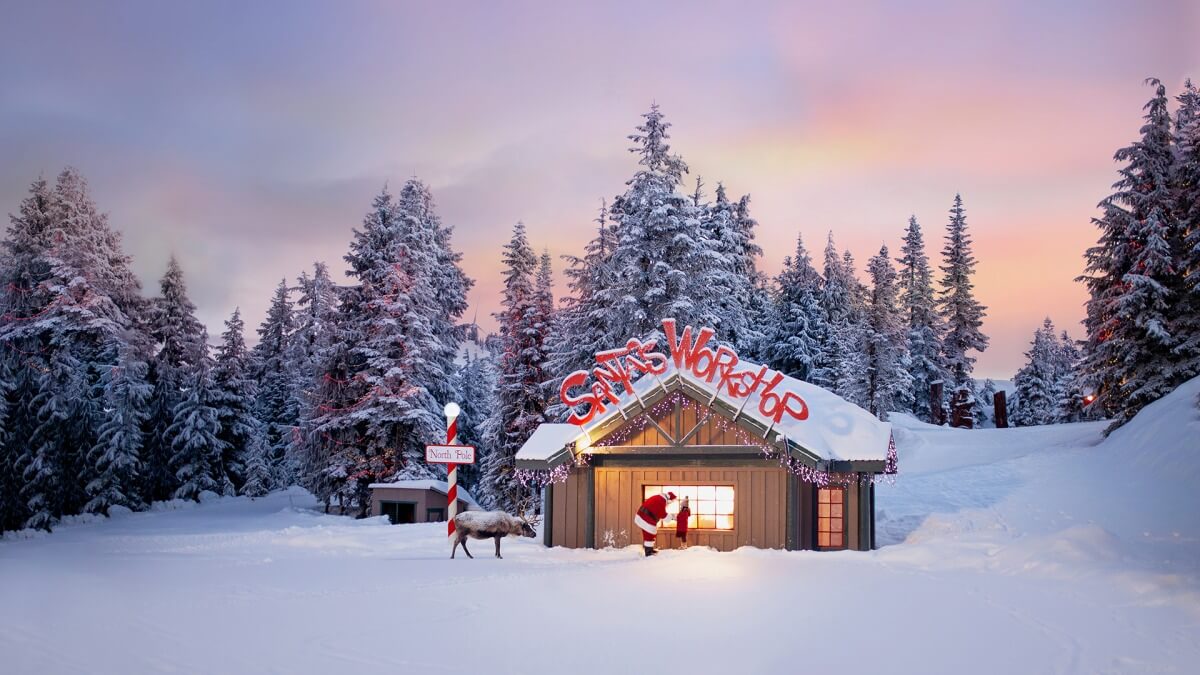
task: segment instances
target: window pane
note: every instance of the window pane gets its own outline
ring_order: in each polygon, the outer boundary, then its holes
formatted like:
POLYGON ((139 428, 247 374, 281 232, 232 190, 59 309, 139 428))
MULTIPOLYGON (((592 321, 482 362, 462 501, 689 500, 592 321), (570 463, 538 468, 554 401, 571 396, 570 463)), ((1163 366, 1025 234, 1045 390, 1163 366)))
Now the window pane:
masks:
POLYGON ((727 501, 721 501, 716 503, 716 513, 723 515, 734 514, 734 503, 731 499, 727 501))
POLYGON ((700 486, 698 492, 698 498, 704 500, 716 500, 716 487, 709 485, 707 486, 700 486))
POLYGON ((712 529, 716 527, 715 517, 711 516, 702 515, 697 517, 698 521, 698 529, 712 529))
POLYGON ((843 501, 844 490, 840 488, 835 489, 830 489, 830 503, 842 503, 843 501))
POLYGON ((839 533, 828 535, 830 541, 829 546, 837 546, 839 547, 843 545, 843 535, 839 533))
POLYGON ((841 518, 843 514, 842 512, 843 506, 842 504, 831 504, 830 507, 830 513, 831 517, 841 518))
POLYGON ((721 515, 716 517, 716 529, 722 529, 729 530, 733 529, 733 515, 721 515))
POLYGON ((827 533, 820 533, 818 537, 818 545, 823 546, 830 546, 830 535, 827 533))
POLYGON ((719 501, 732 501, 734 498, 734 488, 731 486, 717 486, 716 491, 716 496, 719 501))
POLYGON ((836 532, 841 532, 843 528, 843 523, 840 518, 838 519, 833 519, 830 523, 831 527, 831 531, 836 532))
POLYGON ((822 518, 828 518, 830 515, 830 505, 822 503, 818 505, 818 516, 822 518))

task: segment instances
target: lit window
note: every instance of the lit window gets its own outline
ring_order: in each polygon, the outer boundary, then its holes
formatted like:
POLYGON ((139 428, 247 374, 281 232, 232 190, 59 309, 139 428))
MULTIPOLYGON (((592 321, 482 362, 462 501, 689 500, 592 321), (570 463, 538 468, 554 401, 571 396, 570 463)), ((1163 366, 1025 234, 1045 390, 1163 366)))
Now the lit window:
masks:
POLYGON ((691 515, 688 521, 688 529, 734 530, 734 516, 735 496, 734 487, 725 485, 645 485, 643 499, 658 494, 674 492, 678 499, 667 504, 667 516, 662 523, 663 527, 674 528, 677 523, 676 516, 683 498, 688 497, 691 515))
POLYGON ((844 524, 844 488, 821 488, 818 492, 818 547, 841 548, 845 547, 844 524))

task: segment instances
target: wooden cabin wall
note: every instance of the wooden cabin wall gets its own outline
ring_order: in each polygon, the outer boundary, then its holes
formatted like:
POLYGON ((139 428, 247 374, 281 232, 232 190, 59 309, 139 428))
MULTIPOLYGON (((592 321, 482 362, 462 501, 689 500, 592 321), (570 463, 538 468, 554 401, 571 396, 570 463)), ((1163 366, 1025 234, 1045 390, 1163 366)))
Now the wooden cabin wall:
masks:
POLYGON ((550 522, 551 534, 551 545, 572 548, 581 548, 588 547, 588 518, 591 495, 590 485, 592 468, 577 468, 572 471, 565 482, 555 484, 552 489, 550 522))

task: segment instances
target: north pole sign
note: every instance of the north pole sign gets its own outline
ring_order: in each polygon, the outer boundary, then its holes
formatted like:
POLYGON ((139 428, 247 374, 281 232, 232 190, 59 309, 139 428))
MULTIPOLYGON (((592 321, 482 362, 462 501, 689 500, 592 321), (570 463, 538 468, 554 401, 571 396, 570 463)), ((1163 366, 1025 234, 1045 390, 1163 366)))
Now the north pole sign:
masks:
POLYGON ((590 371, 582 370, 571 373, 563 381, 560 388, 560 400, 572 410, 568 422, 578 425, 586 425, 598 414, 604 414, 610 406, 621 406, 623 398, 632 395, 635 377, 663 375, 672 361, 678 371, 686 371, 702 381, 715 386, 716 390, 732 399, 743 399, 759 393, 758 411, 764 416, 778 423, 785 416, 800 420, 808 419, 809 407, 799 394, 781 389, 785 375, 764 365, 743 365, 735 351, 727 346, 707 347, 715 332, 712 328, 704 328, 695 333, 690 325, 678 333, 674 319, 664 319, 662 323, 669 350, 669 357, 657 348, 656 339, 645 342, 631 338, 624 347, 595 354, 596 366, 590 371))
POLYGON ((463 445, 426 445, 426 461, 430 463, 451 464, 475 464, 475 447, 463 445))

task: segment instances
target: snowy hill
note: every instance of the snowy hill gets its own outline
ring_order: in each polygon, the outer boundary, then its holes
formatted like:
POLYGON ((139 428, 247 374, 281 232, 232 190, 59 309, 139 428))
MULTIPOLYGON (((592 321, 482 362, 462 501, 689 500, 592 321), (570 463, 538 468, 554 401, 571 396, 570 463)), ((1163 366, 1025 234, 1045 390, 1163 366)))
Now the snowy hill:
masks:
POLYGON ((669 551, 647 560, 628 550, 546 550, 531 539, 505 539, 503 560, 493 559, 487 542, 472 549, 478 558, 451 560, 442 525, 388 526, 383 518, 358 521, 319 514, 312 498, 299 489, 254 501, 238 498, 63 527, 53 534, 0 540, 0 652, 5 672, 391 672, 604 673, 642 670, 647 657, 640 636, 650 636, 664 668, 683 672, 1018 673, 1193 673, 1200 654, 1195 628, 1200 619, 1200 415, 1194 404, 1200 381, 1194 379, 1104 440, 1102 423, 975 431, 940 429, 899 417, 894 420, 901 472, 895 485, 878 485, 881 548, 875 552, 669 551))

